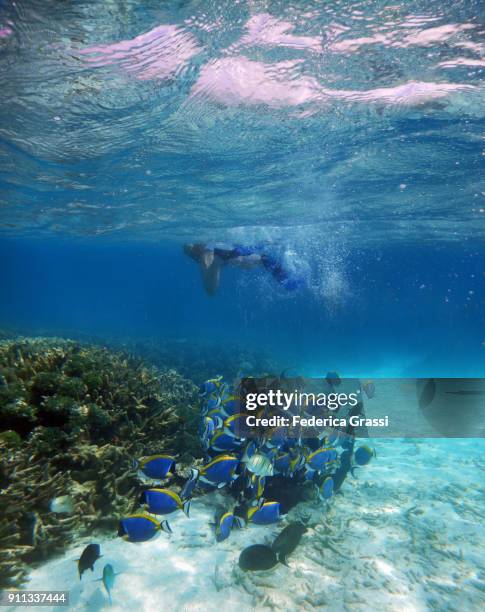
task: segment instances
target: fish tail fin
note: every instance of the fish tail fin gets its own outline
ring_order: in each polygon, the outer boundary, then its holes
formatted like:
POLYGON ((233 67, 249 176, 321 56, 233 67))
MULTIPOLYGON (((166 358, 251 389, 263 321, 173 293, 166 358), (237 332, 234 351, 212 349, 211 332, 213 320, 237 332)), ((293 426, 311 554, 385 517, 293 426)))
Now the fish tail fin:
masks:
POLYGON ((183 502, 182 507, 183 511, 186 515, 188 518, 189 516, 191 501, 190 499, 183 502))
POLYGON ((132 462, 132 468, 136 470, 137 469, 138 469, 140 465, 138 460, 137 459, 133 459, 132 462))
POLYGON ((200 471, 194 468, 191 468, 191 474, 181 490, 180 495, 181 499, 184 500, 191 497, 193 491, 197 483, 200 476, 200 471))
POLYGON ((177 465, 175 461, 174 460, 169 470, 169 472, 171 472, 174 476, 176 473, 176 465, 177 465))
POLYGON ((173 532, 167 520, 165 520, 160 523, 160 528, 167 533, 172 534, 173 532))
POLYGON ((108 593, 108 597, 109 605, 112 606, 112 600, 111 593, 108 593))
POLYGON ((287 558, 286 560, 286 555, 279 553, 278 556, 278 561, 284 565, 288 567, 287 558))

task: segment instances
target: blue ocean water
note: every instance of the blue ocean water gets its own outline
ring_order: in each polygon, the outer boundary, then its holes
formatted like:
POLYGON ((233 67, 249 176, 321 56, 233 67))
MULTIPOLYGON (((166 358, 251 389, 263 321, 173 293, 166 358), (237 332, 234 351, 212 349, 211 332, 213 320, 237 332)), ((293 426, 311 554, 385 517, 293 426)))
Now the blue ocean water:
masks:
MULTIPOLYGON (((485 377, 485 88, 485 29, 482 0, 404 0, 396 4, 378 0, 240 0, 187 1, 129 0, 0 0, 0 338, 51 336, 137 350, 148 358, 163 354, 163 368, 179 368, 186 379, 218 375, 227 361, 254 374, 265 367, 311 377, 337 370, 343 377, 485 377), (263 266, 250 269, 224 266, 216 295, 205 294, 199 265, 183 252, 187 243, 244 247, 271 257, 302 283, 290 291, 263 266)), ((59 554, 28 569, 27 586, 71 591, 71 609, 102 610, 108 602, 99 582, 79 580, 74 562, 94 537, 102 544, 103 558, 121 572, 112 592, 115 609, 157 609, 160 605, 183 610, 287 609, 482 610, 485 585, 483 509, 483 440, 413 439, 368 441, 376 451, 369 466, 346 478, 342 495, 325 502, 303 501, 279 523, 236 531, 227 541, 216 543, 211 525, 215 507, 232 507, 235 502, 227 488, 195 496, 190 521, 179 511, 171 521, 174 533, 134 548, 110 531, 83 535, 56 549, 59 554), (240 573, 238 556, 247 545, 267 542, 308 511, 312 529, 290 556, 290 567, 280 564, 268 575, 240 573)), ((79 453, 70 490, 55 489, 56 500, 67 501, 101 515, 114 458, 96 482, 84 477, 84 456, 96 455, 99 467, 109 446, 116 458, 126 440, 115 438, 102 447, 79 453)), ((2 378, 8 416, 30 408, 22 398, 26 369, 16 348, 2 378), (20 383, 10 393, 17 367, 20 383)), ((20 528, 26 543, 33 509, 49 528, 59 520, 44 497, 35 508, 22 508, 20 528)), ((90 395, 59 407, 91 420, 90 395)), ((31 546, 51 550, 34 515, 31 546)), ((403 422, 417 414, 414 383, 413 406, 390 406, 403 422)), ((178 489, 192 466, 186 465, 170 485, 178 489)), ((4 431, 0 444, 16 444, 18 436, 4 431)), ((25 445, 45 435, 40 425, 25 445)), ((28 558, 28 546, 21 546, 16 559, 28 558)), ((10 486, 2 465, 2 487, 10 486)))
POLYGON ((379 2, 298 3, 166 2, 79 2, 58 8, 55 2, 24 1, 0 5, 0 78, 2 105, 0 130, 1 326, 23 332, 75 332, 118 337, 171 337, 248 346, 276 355, 283 364, 311 374, 331 365, 349 373, 393 375, 480 375, 485 371, 484 256, 483 32, 479 2, 404 2, 394 6, 379 2), (305 279, 305 288, 289 294, 263 271, 223 270, 220 292, 212 300, 203 293, 196 264, 182 254, 182 244, 193 241, 257 246, 291 262, 305 279))
POLYGON ((26 333, 82 334, 119 339, 182 339, 211 346, 250 348, 270 355, 284 366, 311 376, 321 374, 323 370, 336 368, 347 375, 416 376, 482 376, 485 368, 485 330, 483 251, 482 245, 395 245, 349 250, 337 261, 333 252, 326 258, 319 245, 302 243, 299 255, 308 267, 306 287, 288 294, 265 270, 223 269, 219 293, 211 298, 204 293, 197 264, 184 255, 180 244, 129 242, 102 239, 28 238, 8 238, 2 240, 0 280, 3 297, 0 306, 0 319, 5 328, 26 333))

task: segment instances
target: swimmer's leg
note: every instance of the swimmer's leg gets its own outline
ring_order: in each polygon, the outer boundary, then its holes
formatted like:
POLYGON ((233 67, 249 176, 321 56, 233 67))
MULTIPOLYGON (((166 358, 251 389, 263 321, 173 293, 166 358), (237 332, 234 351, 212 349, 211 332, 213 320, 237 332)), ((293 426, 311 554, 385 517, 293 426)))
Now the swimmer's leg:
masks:
POLYGON ((275 280, 288 291, 293 291, 302 287, 304 283, 303 279, 290 273, 284 266, 282 262, 271 256, 263 254, 261 257, 261 262, 264 268, 269 271, 275 280))
POLYGON ((214 257, 209 265, 206 265, 204 261, 201 261, 201 269, 204 287, 207 294, 211 296, 216 293, 220 283, 220 277, 222 265, 221 261, 218 257, 214 257))
POLYGON ((195 261, 199 264, 205 290, 208 295, 214 295, 219 287, 220 281, 220 273, 223 262, 215 253, 214 249, 209 248, 204 244, 199 243, 197 244, 188 244, 184 245, 184 252, 195 261))

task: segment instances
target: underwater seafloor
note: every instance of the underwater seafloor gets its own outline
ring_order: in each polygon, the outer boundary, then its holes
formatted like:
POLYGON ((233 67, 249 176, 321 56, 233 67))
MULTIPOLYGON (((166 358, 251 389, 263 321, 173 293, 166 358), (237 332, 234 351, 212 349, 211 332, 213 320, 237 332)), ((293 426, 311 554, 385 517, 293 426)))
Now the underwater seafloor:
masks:
MULTIPOLYGON (((378 460, 357 480, 346 483, 343 493, 327 509, 304 503, 277 526, 252 526, 246 530, 232 533, 229 540, 217 545, 209 524, 213 519, 214 497, 224 495, 217 492, 194 502, 189 520, 180 513, 172 522, 174 533, 170 539, 164 536, 141 545, 132 545, 115 538, 100 538, 104 561, 114 563, 121 573, 112 594, 114 610, 138 609, 211 610, 291 609, 366 610, 370 608, 390 610, 483 610, 485 582, 483 552, 484 485, 483 441, 420 439, 416 440, 380 440, 376 445, 378 460), (319 525, 309 530, 288 561, 289 567, 280 564, 272 570, 261 572, 242 572, 236 563, 240 552, 246 546, 270 540, 289 519, 297 517, 302 510, 312 510, 319 525)), ((103 587, 88 574, 80 584, 75 562, 83 548, 91 539, 77 542, 65 555, 47 563, 30 574, 27 588, 69 590, 72 609, 99 609, 108 605, 103 587)))
MULTIPOLYGON (((155 451, 169 452, 180 460, 179 474, 186 474, 190 464, 200 466, 202 453, 197 440, 198 385, 165 366, 160 355, 157 368, 127 352, 60 338, 10 338, 1 341, 2 375, 8 379, 7 389, 29 398, 32 415, 26 410, 22 421, 17 410, 12 428, 33 427, 28 443, 3 434, 0 442, 10 465, 10 489, 3 484, 8 504, 3 503, 2 539, 7 551, 18 550, 22 589, 69 591, 69 610, 129 609, 225 610, 278 609, 367 610, 371 607, 388 610, 480 610, 483 606, 485 587, 484 535, 485 489, 484 439, 419 438, 370 440, 377 457, 345 480, 340 493, 327 501, 313 499, 299 502, 275 524, 233 529, 228 539, 217 543, 213 525, 215 511, 235 505, 227 488, 193 496, 189 519, 181 511, 168 515, 173 534, 161 533, 151 541, 131 544, 116 536, 116 520, 136 508, 136 492, 144 488, 131 465, 131 458, 155 451), (307 531, 286 562, 264 571, 242 571, 237 562, 242 549, 253 544, 269 544, 285 526, 300 519, 308 523, 307 531), (79 579, 77 561, 86 545, 100 543, 102 558, 79 579), (75 502, 70 514, 55 514, 47 507, 50 497, 69 492, 75 502), (110 602, 100 577, 107 562, 116 569, 110 602), (37 510, 37 521, 26 527, 29 505, 37 510), (27 372, 31 375, 26 384, 15 386, 14 376, 25 382, 27 372), (15 531, 21 533, 20 541, 9 540, 15 531), (72 402, 81 410, 62 410, 72 402), (34 406, 40 390, 46 395, 34 406), (124 411, 116 408, 123 401, 124 411)), ((393 404, 388 414, 405 414, 407 419, 419 418, 417 407, 393 404)), ((235 352, 224 360, 228 374, 242 357, 235 352)), ((0 554, 4 581, 15 563, 0 554)), ((174 476, 164 483, 178 491, 181 480, 174 476)), ((9 418, 4 402, 1 419, 9 418)), ((154 359, 153 346, 146 351, 154 359)), ((19 396, 16 407, 25 406, 19 396)), ((271 367, 268 360, 258 367, 271 367)), ((373 413, 370 401, 367 414, 373 413)))

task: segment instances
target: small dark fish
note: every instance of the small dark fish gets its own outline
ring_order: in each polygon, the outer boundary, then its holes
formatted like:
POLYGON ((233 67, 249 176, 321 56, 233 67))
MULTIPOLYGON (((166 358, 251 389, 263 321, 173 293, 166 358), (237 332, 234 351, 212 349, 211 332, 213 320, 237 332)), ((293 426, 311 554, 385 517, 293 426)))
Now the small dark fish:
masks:
POLYGON ((100 552, 100 544, 89 544, 83 551, 78 561, 78 566, 79 576, 81 580, 83 572, 89 569, 94 572, 94 562, 101 557, 100 552))
POLYGON ((307 530, 307 528, 302 522, 294 522, 285 527, 276 538, 271 546, 271 548, 276 555, 279 562, 286 564, 286 557, 292 553, 298 545, 303 535, 307 530))
POLYGON ((275 500, 280 503, 280 513, 285 514, 299 503, 306 498, 306 487, 299 482, 296 482, 294 479, 290 481, 286 478, 275 476, 267 480, 264 493, 267 498, 275 500))
POLYGON ((270 569, 276 565, 278 561, 276 554, 270 547, 263 545, 253 545, 244 549, 241 553, 239 559, 239 567, 246 571, 261 571, 270 569))
POLYGON ((359 466, 363 466, 368 464, 374 455, 374 450, 369 447, 369 446, 365 445, 360 447, 355 451, 354 456, 355 463, 359 466))
POLYGON ((351 449, 348 449, 342 452, 340 456, 340 464, 338 468, 332 476, 334 485, 333 489, 335 493, 339 492, 342 485, 348 473, 351 470, 352 466, 351 460, 352 456, 353 441, 352 444, 351 449))

